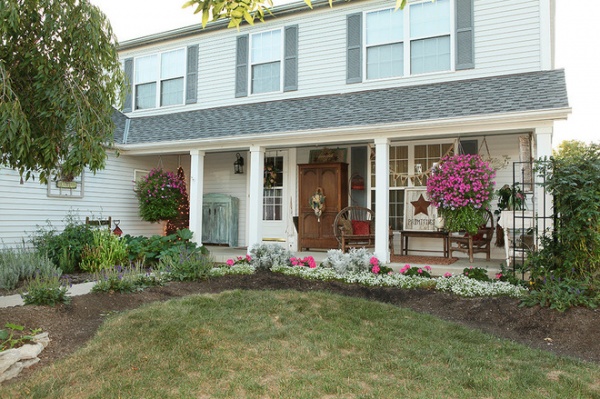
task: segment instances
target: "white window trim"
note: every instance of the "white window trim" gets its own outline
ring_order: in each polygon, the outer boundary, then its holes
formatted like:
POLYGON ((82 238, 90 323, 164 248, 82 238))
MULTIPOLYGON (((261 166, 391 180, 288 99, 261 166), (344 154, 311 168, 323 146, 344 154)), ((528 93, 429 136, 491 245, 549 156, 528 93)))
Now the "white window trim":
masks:
MULTIPOLYGON (((146 112, 159 109, 165 109, 184 106, 186 101, 187 73, 187 47, 179 47, 167 49, 159 52, 154 52, 133 57, 133 69, 132 78, 133 82, 132 95, 132 112, 146 112), (185 66, 183 76, 183 92, 182 103, 178 104, 163 106, 160 105, 161 83, 162 81, 160 77, 162 54, 177 51, 182 49, 184 52, 184 64, 185 66), (156 80, 142 83, 135 83, 136 61, 140 58, 148 57, 154 55, 158 55, 158 74, 156 80), (155 107, 152 108, 136 109, 136 97, 138 84, 143 84, 152 83, 152 82, 156 83, 155 103, 155 107)), ((171 80, 172 78, 164 80, 171 80)))
POLYGON ((410 35, 410 6, 421 3, 432 2, 432 0, 424 0, 422 1, 409 1, 404 9, 403 40, 400 42, 391 42, 387 44, 399 43, 403 43, 404 58, 403 75, 383 78, 379 78, 367 79, 367 48, 376 46, 367 46, 367 14, 385 10, 394 9, 394 7, 387 7, 364 11, 362 16, 364 29, 362 29, 362 54, 363 82, 371 82, 384 81, 420 76, 418 77, 443 74, 455 71, 455 34, 455 16, 456 12, 455 5, 455 1, 450 1, 450 70, 429 72, 416 74, 411 74, 411 54, 410 45, 412 41, 421 39, 432 38, 442 36, 431 36, 412 38, 410 35))
POLYGON ((283 88, 284 82, 284 67, 285 47, 284 49, 285 41, 285 33, 283 27, 274 29, 270 29, 256 32, 249 34, 248 53, 248 96, 260 96, 276 94, 280 94, 284 92, 283 88), (278 91, 274 91, 259 93, 254 93, 252 89, 252 67, 255 65, 260 65, 265 63, 260 63, 254 64, 252 61, 252 42, 255 35, 262 34, 268 32, 272 32, 275 31, 281 31, 280 38, 280 60, 279 58, 280 66, 280 76, 279 89, 278 91))

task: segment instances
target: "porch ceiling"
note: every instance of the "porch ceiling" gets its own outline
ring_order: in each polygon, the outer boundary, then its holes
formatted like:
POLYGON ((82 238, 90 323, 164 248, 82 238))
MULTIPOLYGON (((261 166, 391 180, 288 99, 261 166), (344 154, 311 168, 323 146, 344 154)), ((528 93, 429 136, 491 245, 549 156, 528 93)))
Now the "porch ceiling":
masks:
POLYGON ((479 130, 488 121, 503 122, 503 131, 533 128, 542 121, 565 118, 569 112, 564 70, 552 70, 406 87, 394 88, 248 104, 134 118, 128 118, 122 114, 115 114, 116 129, 115 142, 124 150, 139 150, 160 147, 164 150, 199 145, 215 148, 232 148, 258 142, 265 143, 281 141, 284 136, 287 143, 296 145, 325 143, 343 137, 349 141, 363 141, 394 131, 397 135, 401 130, 434 128, 436 136, 479 130))

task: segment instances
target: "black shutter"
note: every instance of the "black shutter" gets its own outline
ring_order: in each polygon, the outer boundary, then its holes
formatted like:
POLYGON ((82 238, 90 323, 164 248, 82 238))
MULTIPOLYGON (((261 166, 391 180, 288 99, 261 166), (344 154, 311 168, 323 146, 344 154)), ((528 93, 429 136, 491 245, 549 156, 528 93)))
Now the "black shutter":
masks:
POLYGON ((133 89, 133 58, 124 59, 125 90, 125 96, 123 108, 124 113, 132 112, 132 105, 133 101, 132 97, 133 89))
POLYGON ((347 83, 358 83, 362 82, 362 13, 347 15, 347 83))
POLYGON ((248 94, 248 74, 249 36, 247 35, 237 36, 236 61, 236 68, 235 97, 246 97, 248 94))
POLYGON ((470 69, 474 68, 474 21, 473 0, 456 0, 456 70, 470 69))
POLYGON ((284 92, 298 90, 298 25, 293 26, 289 26, 284 29, 285 33, 284 42, 285 46, 284 53, 284 92))
POLYGON ((197 45, 188 46, 187 51, 187 66, 186 89, 186 104, 195 104, 197 101, 198 72, 198 50, 199 46, 197 45))

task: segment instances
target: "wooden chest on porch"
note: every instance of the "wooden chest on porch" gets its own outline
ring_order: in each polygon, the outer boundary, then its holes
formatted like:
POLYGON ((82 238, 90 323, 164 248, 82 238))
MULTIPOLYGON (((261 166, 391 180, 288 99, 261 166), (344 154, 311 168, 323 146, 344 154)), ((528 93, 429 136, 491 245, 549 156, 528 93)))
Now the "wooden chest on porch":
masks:
POLYGON ((299 165, 299 197, 298 201, 299 207, 299 249, 327 249, 338 248, 338 243, 333 231, 333 222, 338 212, 347 206, 348 202, 348 163, 316 163, 299 165), (325 207, 319 219, 310 206, 310 199, 316 193, 319 188, 325 197, 325 207))

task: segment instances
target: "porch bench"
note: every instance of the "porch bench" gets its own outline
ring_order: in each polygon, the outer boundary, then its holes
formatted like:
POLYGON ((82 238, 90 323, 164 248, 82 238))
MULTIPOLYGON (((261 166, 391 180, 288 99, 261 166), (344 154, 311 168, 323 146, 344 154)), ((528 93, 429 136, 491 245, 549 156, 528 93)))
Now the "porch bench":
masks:
POLYGON ((419 252, 442 252, 445 258, 449 258, 449 235, 447 231, 420 231, 400 230, 400 255, 408 255, 408 251, 419 252), (429 238, 442 239, 443 243, 443 251, 425 250, 413 249, 409 249, 409 237, 418 238, 429 238))

